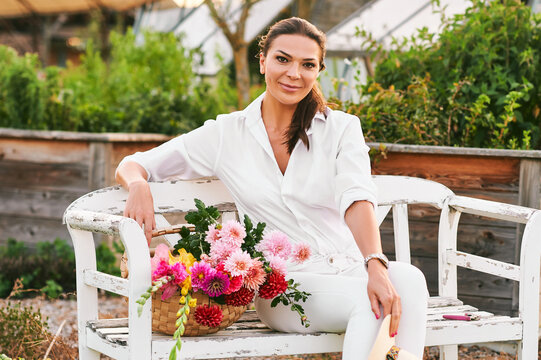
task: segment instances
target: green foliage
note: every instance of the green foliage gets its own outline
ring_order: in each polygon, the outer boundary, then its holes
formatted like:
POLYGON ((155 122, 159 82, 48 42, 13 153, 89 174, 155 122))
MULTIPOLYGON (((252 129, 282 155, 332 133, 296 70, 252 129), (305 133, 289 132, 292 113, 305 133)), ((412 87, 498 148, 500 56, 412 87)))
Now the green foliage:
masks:
POLYGON ((216 86, 194 75, 192 68, 194 52, 181 47, 182 40, 171 33, 143 33, 144 41, 138 41, 131 30, 124 35, 110 33, 111 51, 109 64, 103 61, 99 52, 90 40, 87 44, 80 66, 69 66, 64 70, 54 67, 48 67, 42 70, 36 56, 30 55, 18 58, 8 47, 0 46, 0 116, 0 126, 17 128, 98 132, 152 132, 175 134, 188 131, 200 125, 208 118, 214 118, 219 112, 229 112, 236 101, 235 93, 229 83, 226 68, 218 74, 216 86))
MULTIPOLYGON (((42 345, 47 339, 46 335, 47 326, 47 322, 43 319, 39 309, 35 310, 30 307, 21 307, 19 304, 13 305, 9 302, 8 305, 0 308, 0 348, 3 353, 15 358, 24 357, 30 359, 36 359, 41 355, 42 345)), ((10 359, 5 354, 0 359, 10 359)))
POLYGON ((445 19, 439 38, 422 28, 415 36, 400 43, 395 41, 393 49, 388 51, 382 49, 367 33, 360 31, 377 62, 375 77, 359 89, 363 96, 359 104, 347 103, 342 105, 346 110, 359 116, 369 140, 376 141, 445 145, 521 149, 540 148, 541 59, 541 15, 532 14, 531 8, 516 0, 492 1, 472 0, 472 5, 464 14, 445 19))
MULTIPOLYGON (((21 296, 31 289, 40 291, 50 297, 55 298, 63 293, 75 291, 76 276, 75 271, 75 257, 72 247, 64 240, 56 238, 53 242, 37 242, 35 251, 31 251, 25 244, 14 239, 8 239, 6 245, 0 247, 0 297, 5 298, 10 294, 15 285, 17 279, 20 279, 25 290, 18 292, 17 297, 21 296)), ((120 272, 115 254, 103 241, 96 249, 97 265, 97 270, 120 277, 120 272)), ((120 245, 113 243, 117 253, 122 253, 123 249, 120 245)))

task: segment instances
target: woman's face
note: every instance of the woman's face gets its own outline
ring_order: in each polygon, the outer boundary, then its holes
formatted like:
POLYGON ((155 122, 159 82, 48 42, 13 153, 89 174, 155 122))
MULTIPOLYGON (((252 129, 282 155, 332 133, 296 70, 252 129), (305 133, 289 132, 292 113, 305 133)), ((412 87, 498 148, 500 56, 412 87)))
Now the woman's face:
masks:
POLYGON ((267 93, 284 105, 293 105, 298 103, 309 93, 317 79, 319 73, 321 50, 317 42, 310 38, 303 35, 280 35, 273 40, 268 50, 266 55, 261 54, 260 59, 260 72, 265 75, 267 93))

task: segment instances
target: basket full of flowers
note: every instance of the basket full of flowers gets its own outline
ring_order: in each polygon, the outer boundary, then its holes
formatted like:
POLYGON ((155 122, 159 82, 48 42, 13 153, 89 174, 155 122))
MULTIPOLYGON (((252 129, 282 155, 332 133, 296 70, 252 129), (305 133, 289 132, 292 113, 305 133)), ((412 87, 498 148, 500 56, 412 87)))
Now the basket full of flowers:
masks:
POLYGON ((193 226, 176 226, 162 232, 179 232, 181 238, 172 250, 165 244, 158 245, 151 260, 152 286, 137 300, 140 315, 143 306, 148 299, 152 299, 152 330, 172 335, 176 341, 170 359, 176 358, 176 352, 181 346, 181 336, 196 336, 214 333, 236 322, 256 296, 266 299, 272 299, 271 307, 279 304, 290 305, 292 311, 297 312, 303 325, 309 327, 309 322, 300 303, 305 301, 310 294, 299 290, 293 279, 286 280, 288 262, 301 263, 310 257, 310 247, 302 243, 292 244, 282 232, 276 231, 264 232, 266 223, 253 224, 247 215, 242 223, 232 220, 222 224, 217 221, 221 214, 214 206, 206 207, 202 201, 195 199, 197 211, 191 211, 185 217, 186 222, 193 226))

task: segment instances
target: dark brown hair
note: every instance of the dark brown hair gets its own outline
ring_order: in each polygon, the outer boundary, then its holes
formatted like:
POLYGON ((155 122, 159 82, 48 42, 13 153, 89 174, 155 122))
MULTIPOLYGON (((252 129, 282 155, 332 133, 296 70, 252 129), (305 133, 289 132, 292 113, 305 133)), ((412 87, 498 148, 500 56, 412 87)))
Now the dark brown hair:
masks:
MULTIPOLYGON (((284 142, 288 147, 288 153, 291 154, 299 138, 309 150, 309 142, 306 132, 311 125, 312 119, 318 111, 323 112, 326 107, 326 102, 317 82, 311 90, 298 104, 295 111, 284 142)), ((325 34, 312 24, 306 20, 296 17, 292 17, 278 22, 271 26, 267 34, 261 37, 259 44, 260 51, 265 57, 274 39, 281 35, 303 35, 317 42, 321 50, 319 62, 320 71, 325 68, 324 61, 326 50, 326 38, 325 34)))

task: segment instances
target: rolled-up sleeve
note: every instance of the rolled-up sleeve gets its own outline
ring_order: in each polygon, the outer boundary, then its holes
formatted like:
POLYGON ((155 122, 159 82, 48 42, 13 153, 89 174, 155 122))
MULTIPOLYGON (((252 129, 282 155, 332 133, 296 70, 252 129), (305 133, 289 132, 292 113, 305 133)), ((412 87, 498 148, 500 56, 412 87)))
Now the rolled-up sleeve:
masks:
POLYGON ((153 149, 143 152, 138 152, 132 155, 127 156, 120 162, 119 166, 126 161, 134 161, 143 167, 147 172, 149 181, 159 181, 171 179, 180 179, 184 180, 215 175, 216 166, 220 155, 221 139, 220 124, 214 120, 207 120, 204 125, 190 132, 177 137, 153 149))
POLYGON ((339 139, 336 163, 335 199, 339 209, 341 218, 344 218, 346 210, 356 201, 365 200, 371 202, 376 209, 377 205, 377 189, 371 175, 369 152, 369 148, 365 143, 359 119, 354 116, 348 116, 347 120, 347 124, 339 139))

